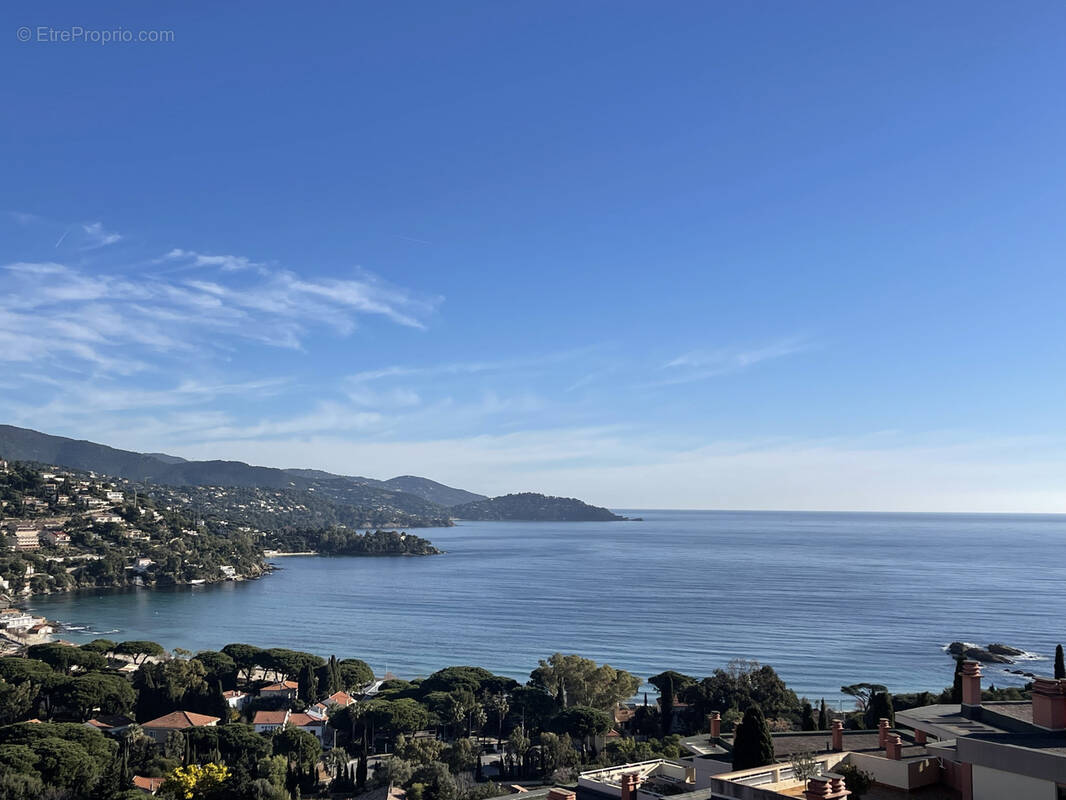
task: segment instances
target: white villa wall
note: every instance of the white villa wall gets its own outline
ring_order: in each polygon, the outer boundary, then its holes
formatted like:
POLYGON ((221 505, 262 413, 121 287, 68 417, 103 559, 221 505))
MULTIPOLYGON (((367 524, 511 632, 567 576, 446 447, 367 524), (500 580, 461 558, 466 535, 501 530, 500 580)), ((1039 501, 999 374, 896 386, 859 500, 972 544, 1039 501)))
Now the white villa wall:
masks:
POLYGON ((975 764, 972 769, 973 781, 973 800, 1057 800, 1057 790, 1055 783, 1005 771, 991 769, 975 764))

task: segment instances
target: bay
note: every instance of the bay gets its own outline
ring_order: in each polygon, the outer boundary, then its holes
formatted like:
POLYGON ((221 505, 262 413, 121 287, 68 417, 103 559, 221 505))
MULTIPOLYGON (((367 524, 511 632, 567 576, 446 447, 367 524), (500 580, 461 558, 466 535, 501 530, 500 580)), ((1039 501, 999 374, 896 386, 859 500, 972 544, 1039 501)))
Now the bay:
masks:
MULTIPOLYGON (((237 641, 366 659, 380 675, 387 669, 408 679, 451 664, 475 664, 521 679, 552 652, 575 652, 646 677, 669 668, 701 677, 737 657, 771 664, 799 694, 840 702, 839 686, 860 681, 884 682, 892 691, 938 690, 951 682, 953 664, 941 649, 952 640, 1007 643, 1034 654, 1016 667, 1048 674, 1054 646, 1066 637, 1066 516, 622 510, 644 522, 582 523, 461 522, 455 528, 419 530, 447 554, 420 558, 290 557, 275 560, 282 569, 257 581, 165 590, 104 591, 37 597, 29 604, 34 612, 81 629, 63 631, 63 638, 81 642, 103 635, 115 639, 152 639, 169 648, 212 649, 237 641)), ((990 666, 984 685, 1020 685, 1024 679, 990 666)))

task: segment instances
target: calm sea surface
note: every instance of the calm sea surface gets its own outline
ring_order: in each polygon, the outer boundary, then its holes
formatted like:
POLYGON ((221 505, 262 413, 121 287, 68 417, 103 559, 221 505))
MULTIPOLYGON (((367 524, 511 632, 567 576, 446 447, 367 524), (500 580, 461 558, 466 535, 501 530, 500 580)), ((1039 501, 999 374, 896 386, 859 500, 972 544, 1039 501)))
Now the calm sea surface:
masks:
MULTIPOLYGON (((152 639, 169 648, 206 649, 237 641, 363 658, 376 669, 411 678, 450 664, 473 664, 525 679, 539 659, 557 651, 578 653, 646 677, 669 668, 701 677, 736 657, 769 663, 801 694, 838 700, 840 685, 861 681, 881 682, 894 691, 939 689, 951 682, 952 662, 941 650, 951 640, 1009 643, 1048 660, 1056 643, 1066 640, 1066 516, 624 511, 645 521, 628 523, 463 523, 453 528, 420 531, 448 554, 423 558, 293 557, 276 560, 282 570, 257 581, 163 591, 98 592, 35 598, 32 610, 84 630, 64 632, 64 639, 152 639)), ((986 684, 1018 685, 1022 680, 997 669, 986 670, 986 684)), ((1049 660, 1020 662, 1019 667, 1039 673, 1050 672, 1049 660)))

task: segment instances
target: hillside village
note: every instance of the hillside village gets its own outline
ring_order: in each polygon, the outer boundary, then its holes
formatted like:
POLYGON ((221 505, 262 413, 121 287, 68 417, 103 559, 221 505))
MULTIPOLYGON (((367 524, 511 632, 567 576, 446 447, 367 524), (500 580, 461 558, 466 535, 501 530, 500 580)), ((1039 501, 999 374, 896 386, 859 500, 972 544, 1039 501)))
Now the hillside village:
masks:
MULTIPOLYGON (((268 552, 299 550, 378 555, 432 554, 438 552, 424 539, 394 531, 359 532, 338 524, 329 514, 294 492, 222 487, 163 487, 56 467, 0 460, 0 603, 9 605, 20 597, 83 588, 150 587, 246 580, 260 577, 271 569, 264 556, 268 552)), ((45 635, 44 622, 10 614, 0 620, 0 627, 7 635, 45 635)))
MULTIPOLYGON (((0 461, 0 536, 6 547, 0 550, 0 606, 30 595, 92 587, 160 586, 246 579, 260 576, 270 568, 262 558, 262 532, 243 525, 222 533, 219 525, 208 525, 185 514, 180 507, 156 504, 129 487, 93 474, 0 461)), ((55 632, 47 621, 8 609, 0 612, 0 633, 10 641, 31 642, 55 632)))

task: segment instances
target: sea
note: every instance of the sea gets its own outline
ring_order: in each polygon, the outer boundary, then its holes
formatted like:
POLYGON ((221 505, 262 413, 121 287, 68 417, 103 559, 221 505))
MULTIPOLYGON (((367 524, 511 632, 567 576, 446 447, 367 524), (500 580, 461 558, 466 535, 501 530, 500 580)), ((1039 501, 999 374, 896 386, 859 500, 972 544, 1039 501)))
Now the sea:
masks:
POLYGON ((1027 652, 1015 665, 986 667, 984 686, 1019 686, 1027 679, 1007 670, 1050 674, 1055 644, 1066 640, 1066 515, 997 515, 621 510, 632 522, 459 522, 455 527, 415 530, 447 553, 439 557, 276 557, 278 570, 258 580, 162 590, 89 591, 32 598, 31 611, 64 624, 60 637, 80 643, 97 637, 155 640, 168 648, 215 649, 233 641, 365 659, 376 671, 413 679, 448 665, 478 665, 523 681, 552 652, 576 653, 647 678, 668 668, 701 678, 739 658, 771 665, 800 696, 846 705, 840 686, 860 682, 881 683, 894 692, 940 690, 952 682, 953 662, 943 648, 952 641, 1008 644, 1027 652))

